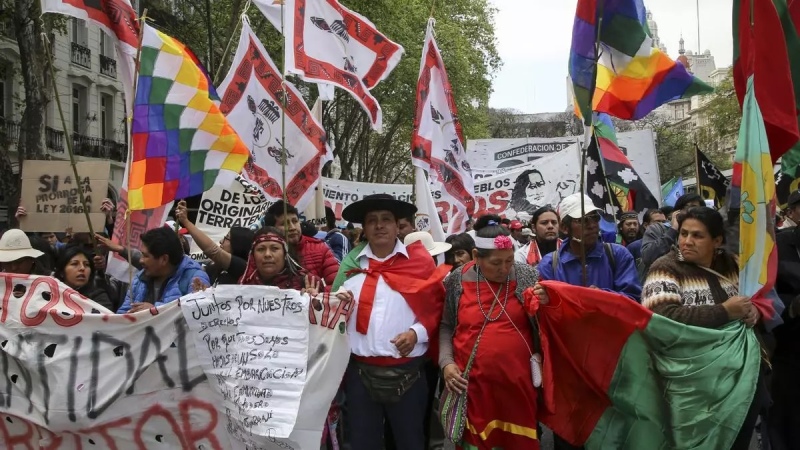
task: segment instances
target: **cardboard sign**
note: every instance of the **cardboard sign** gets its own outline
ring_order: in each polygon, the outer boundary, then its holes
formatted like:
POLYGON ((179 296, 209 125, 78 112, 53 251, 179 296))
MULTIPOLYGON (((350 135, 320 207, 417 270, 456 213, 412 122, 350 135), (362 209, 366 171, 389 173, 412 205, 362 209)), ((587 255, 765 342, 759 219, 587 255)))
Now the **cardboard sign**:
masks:
POLYGON ((102 231, 105 221, 105 216, 100 210, 102 201, 107 195, 110 166, 110 162, 106 161, 76 163, 80 179, 76 179, 70 161, 48 161, 30 160, 23 162, 21 199, 20 204, 26 208, 28 215, 20 219, 20 227, 23 231, 34 232, 62 232, 69 228, 74 232, 88 232, 89 228, 81 201, 79 190, 83 192, 91 221, 95 231, 102 231))
MULTIPOLYGON (((349 360, 350 349, 345 326, 354 302, 340 303, 335 295, 321 294, 310 308, 307 299, 298 313, 294 301, 280 302, 280 311, 268 302, 266 310, 259 309, 257 299, 250 308, 249 299, 300 296, 296 291, 280 291, 264 286, 223 286, 194 296, 195 301, 175 302, 135 314, 115 315, 50 277, 0 274, 0 433, 0 448, 65 450, 114 449, 296 450, 318 448, 329 406, 337 390, 349 360), (226 378, 230 383, 222 396, 218 374, 203 369, 206 363, 222 357, 218 345, 250 347, 245 353, 230 353, 239 360, 231 363, 243 376, 226 378), (243 364, 241 357, 271 348, 261 341, 269 339, 275 344, 270 352, 274 366, 284 360, 287 370, 275 369, 267 381, 247 379, 256 360, 243 364), (293 318, 278 329, 248 320, 285 313, 293 318), (227 304, 239 314, 240 302, 243 317, 238 324, 227 323, 227 304), (275 412, 269 421, 257 423, 253 413, 260 408, 275 412), (231 395, 241 419, 229 415, 225 395, 231 395), (298 367, 305 368, 303 382, 286 374, 294 374, 298 367), (254 433, 243 433, 231 424, 238 424, 254 433)), ((272 370, 265 366, 257 370, 258 375, 272 370)))

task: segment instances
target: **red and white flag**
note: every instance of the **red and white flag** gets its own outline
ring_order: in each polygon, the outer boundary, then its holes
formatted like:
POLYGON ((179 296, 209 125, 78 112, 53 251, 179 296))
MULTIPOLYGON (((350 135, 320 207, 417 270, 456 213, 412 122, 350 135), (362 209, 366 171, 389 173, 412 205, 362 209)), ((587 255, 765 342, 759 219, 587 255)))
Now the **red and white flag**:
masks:
POLYGON ((108 36, 117 40, 116 45, 118 56, 117 71, 125 92, 128 111, 132 111, 134 77, 136 73, 135 60, 139 43, 139 25, 136 12, 131 5, 130 0, 41 0, 42 12, 47 13, 57 13, 72 16, 86 21, 101 28, 108 36))
MULTIPOLYGON (((348 9, 335 0, 285 0, 284 7, 283 33, 286 40, 286 72, 299 75, 304 81, 333 85, 349 92, 361 105, 369 116, 373 129, 380 131, 382 126, 382 112, 380 106, 369 91, 389 75, 399 62, 404 52, 403 48, 378 31, 373 23, 359 14, 348 9)), ((268 19, 280 30, 281 0, 253 0, 268 19)))
POLYGON ((281 73, 270 58, 267 52, 245 18, 243 22, 242 32, 230 71, 217 90, 221 93, 221 109, 237 133, 250 149, 250 156, 242 171, 244 177, 260 188, 269 201, 276 201, 283 198, 282 169, 281 165, 282 107, 284 86, 287 94, 287 107, 285 112, 286 184, 287 201, 302 211, 314 197, 314 188, 319 184, 322 166, 332 159, 332 152, 327 142, 327 136, 321 124, 314 116, 304 101, 299 91, 290 83, 282 83, 281 73))
POLYGON ((433 190, 441 189, 443 199, 454 208, 448 227, 448 234, 460 233, 465 230, 466 221, 475 212, 474 187, 471 169, 467 161, 465 143, 450 84, 443 61, 433 34, 434 19, 430 19, 422 54, 420 74, 417 86, 416 113, 412 138, 412 163, 428 172, 433 190))

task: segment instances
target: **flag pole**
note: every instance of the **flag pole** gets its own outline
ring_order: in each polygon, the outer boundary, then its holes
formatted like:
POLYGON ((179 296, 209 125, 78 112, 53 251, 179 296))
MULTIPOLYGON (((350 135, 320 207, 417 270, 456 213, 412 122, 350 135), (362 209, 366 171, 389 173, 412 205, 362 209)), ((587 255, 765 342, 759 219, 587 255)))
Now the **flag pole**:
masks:
POLYGON ((81 184, 81 179, 78 172, 73 150, 73 136, 68 131, 59 94, 57 85, 53 59, 50 50, 50 42, 44 31, 41 35, 50 74, 52 81, 53 91, 61 123, 65 136, 65 141, 72 171, 78 186, 77 190, 82 209, 87 223, 90 234, 93 247, 97 246, 94 230, 91 221, 83 190, 81 184))
POLYGON ((287 152, 285 145, 285 119, 287 103, 287 93, 286 80, 287 64, 286 60, 287 44, 285 34, 285 2, 281 1, 281 34, 283 46, 284 58, 284 69, 281 75, 282 106, 281 117, 281 166, 282 188, 283 211, 284 225, 284 232, 288 240, 288 230, 289 226, 288 217, 288 210, 286 186, 286 174, 287 152))
MULTIPOLYGON (((597 14, 597 25, 595 46, 594 53, 594 61, 595 65, 588 97, 588 117, 584 117, 584 139, 582 147, 581 170, 581 226, 581 230, 583 230, 583 218, 585 215, 586 177, 587 155, 593 128, 593 98, 596 85, 597 69, 600 53, 600 40, 603 16, 603 10, 604 0, 599 0, 597 14)), ((584 240, 581 238, 581 251, 582 281, 583 286, 587 286, 588 278, 586 264, 586 250, 584 240)))
POLYGON ((700 177, 699 175, 700 171, 699 166, 699 146, 695 141, 695 171, 696 181, 695 186, 697 194, 698 194, 705 200, 703 193, 702 186, 700 182, 700 177))
POLYGON ((216 70, 214 75, 213 82, 215 85, 219 83, 219 78, 221 75, 222 70, 227 60, 228 55, 233 42, 235 38, 240 26, 241 26, 243 17, 245 16, 250 2, 246 2, 243 10, 240 16, 240 20, 237 21, 233 31, 219 62, 216 70))
MULTIPOLYGON (((144 8, 139 19, 140 25, 137 50, 134 62, 135 72, 133 78, 133 82, 130 117, 125 119, 132 122, 135 109, 136 96, 138 85, 138 78, 140 67, 140 60, 144 34, 145 21, 148 8, 144 8)), ((124 217, 126 229, 125 235, 126 239, 125 245, 127 250, 128 270, 129 279, 128 290, 132 289, 133 275, 132 252, 131 236, 132 232, 131 213, 128 201, 128 208, 125 212, 124 217)), ((133 148, 132 124, 128 127, 128 151, 126 165, 126 170, 129 170, 132 162, 133 148)), ((127 192, 130 192, 129 186, 125 186, 127 192)), ((130 186, 130 178, 128 175, 128 183, 130 186)))

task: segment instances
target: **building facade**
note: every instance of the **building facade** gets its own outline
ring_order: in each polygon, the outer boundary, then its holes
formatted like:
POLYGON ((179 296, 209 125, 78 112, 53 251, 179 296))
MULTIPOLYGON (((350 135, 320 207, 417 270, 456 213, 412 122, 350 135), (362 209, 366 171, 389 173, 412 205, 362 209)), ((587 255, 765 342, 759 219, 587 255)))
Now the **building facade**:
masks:
MULTIPOLYGON (((44 137, 47 159, 68 160, 66 138, 72 138, 73 152, 78 160, 109 160, 111 164, 108 195, 115 201, 122 183, 127 152, 128 133, 123 88, 117 76, 117 57, 114 43, 104 32, 80 19, 67 18, 67 34, 51 34, 49 38, 56 76, 55 80, 66 126, 62 125, 54 95, 49 91, 50 102, 45 113, 46 132, 44 137)), ((25 94, 20 73, 20 56, 12 20, 0 22, 0 134, 2 148, 9 153, 12 164, 16 165, 16 143, 19 138, 20 122, 25 107, 25 94)), ((6 222, 6 212, 2 206, 0 222, 6 222)))

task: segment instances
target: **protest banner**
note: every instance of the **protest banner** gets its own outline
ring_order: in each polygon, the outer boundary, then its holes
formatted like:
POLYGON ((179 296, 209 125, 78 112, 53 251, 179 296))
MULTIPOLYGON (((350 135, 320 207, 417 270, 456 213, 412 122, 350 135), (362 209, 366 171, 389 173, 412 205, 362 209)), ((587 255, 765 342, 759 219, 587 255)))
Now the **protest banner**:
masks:
POLYGON ((197 349, 200 364, 209 376, 212 389, 221 395, 229 432, 244 443, 250 443, 250 436, 257 435, 287 438, 293 429, 298 413, 300 398, 307 375, 308 343, 308 298, 293 290, 284 291, 272 287, 257 292, 245 286, 232 286, 223 293, 208 291, 182 298, 182 310, 197 349))
POLYGON ((105 214, 100 210, 102 201, 107 195, 110 166, 109 161, 87 162, 77 162, 77 169, 80 179, 75 179, 74 172, 69 161, 35 161, 29 160, 23 162, 22 173, 22 185, 20 202, 27 210, 27 216, 20 218, 20 227, 23 231, 44 232, 62 232, 68 228, 75 232, 86 232, 90 230, 86 218, 84 208, 79 199, 82 190, 94 230, 102 232, 105 222, 105 214))
MULTIPOLYGON (((557 138, 486 139, 468 141, 467 152, 468 160, 476 180, 518 169, 525 165, 537 168, 541 160, 559 153, 574 144, 582 144, 582 137, 561 137, 557 138)), ((640 177, 653 195, 660 201, 660 177, 655 146, 655 137, 651 129, 616 133, 620 149, 625 154, 640 177)))
MULTIPOLYGON (((229 432, 222 399, 211 386, 201 364, 194 338, 178 302, 130 315, 115 315, 52 278, 2 274, 0 325, 0 441, 8 448, 71 450, 91 448, 126 449, 185 448, 215 450, 247 448, 229 432)), ((326 415, 349 359, 349 345, 344 327, 352 304, 339 302, 336 297, 323 296, 305 313, 308 345, 307 376, 302 388, 296 422, 287 440, 273 435, 258 436, 258 444, 248 448, 272 450, 318 448, 326 415)), ((209 291, 212 298, 263 298, 272 288, 231 286, 209 291), (229 288, 237 289, 235 296, 229 288)), ((246 398, 256 397, 260 394, 237 379, 231 389, 246 398)), ((221 322, 208 316, 207 326, 218 327, 221 322)), ((264 327, 260 332, 270 336, 275 330, 264 327)), ((253 323, 250 330, 254 335, 260 326, 253 323)), ((185 304, 190 316, 195 304, 185 304)))
MULTIPOLYGON (((248 227, 259 219, 273 202, 267 200, 259 190, 239 175, 231 186, 225 186, 215 185, 203 194, 197 213, 195 225, 210 238, 216 242, 220 242, 229 231, 231 227, 248 227)), ((194 260, 205 259, 205 255, 192 240, 191 249, 191 255, 194 260)))
POLYGON ((331 207, 337 219, 341 221, 341 214, 343 209, 347 206, 361 199, 365 196, 381 193, 389 194, 399 200, 413 203, 412 192, 412 188, 410 184, 393 184, 367 183, 327 178, 322 177, 322 182, 324 199, 326 207, 331 207))

